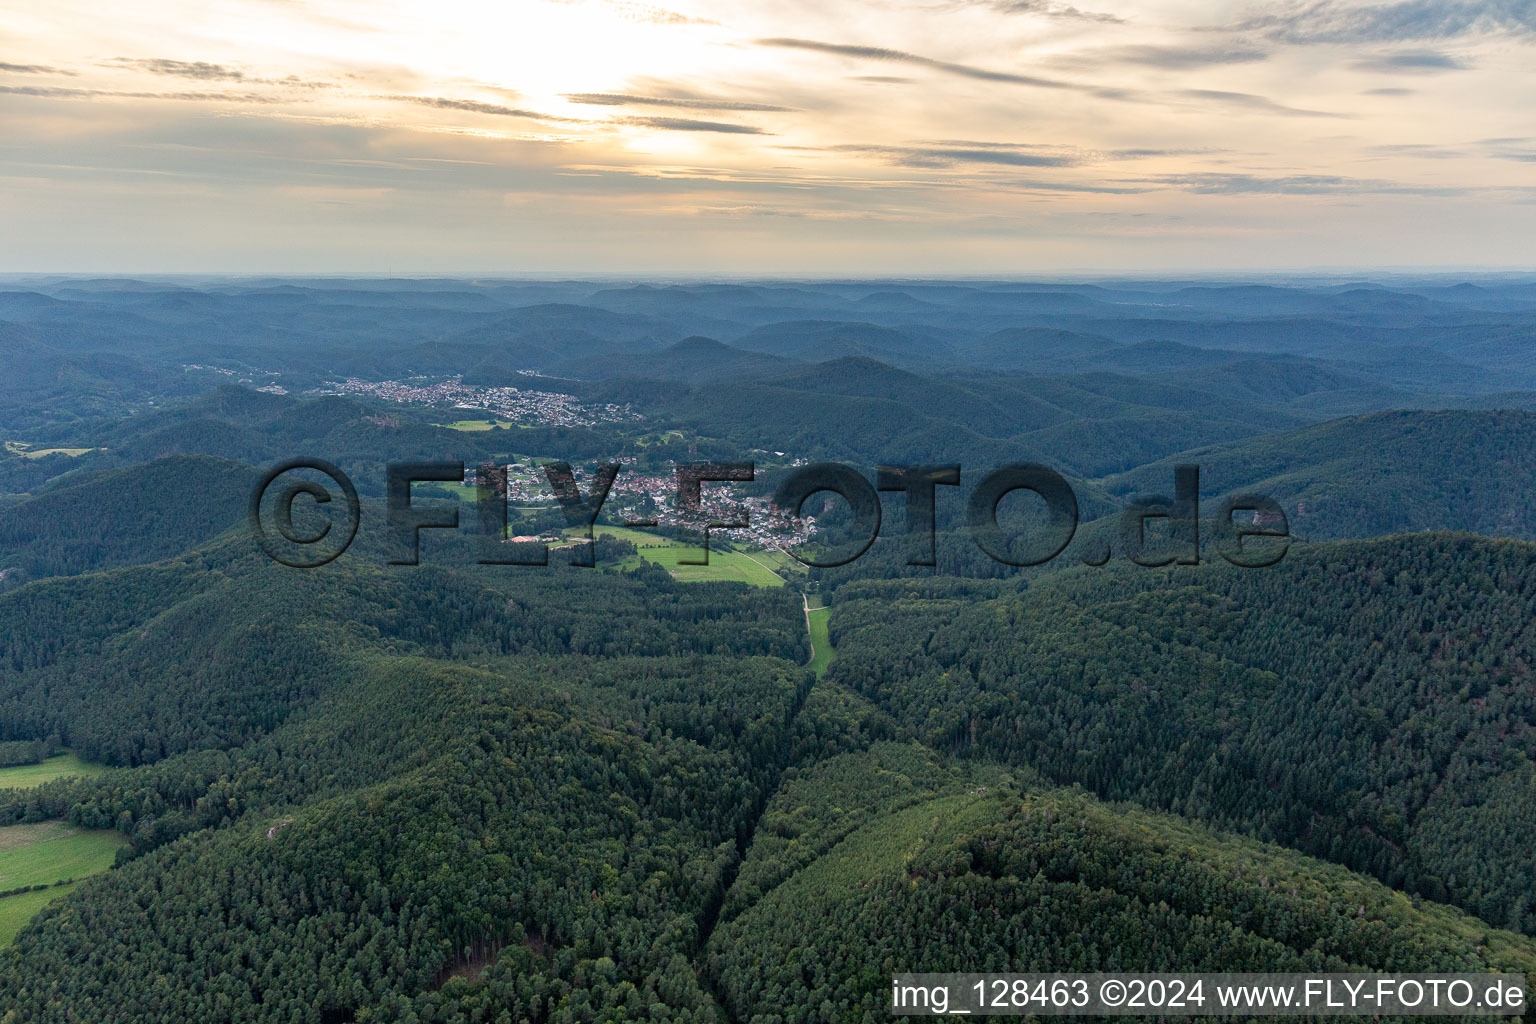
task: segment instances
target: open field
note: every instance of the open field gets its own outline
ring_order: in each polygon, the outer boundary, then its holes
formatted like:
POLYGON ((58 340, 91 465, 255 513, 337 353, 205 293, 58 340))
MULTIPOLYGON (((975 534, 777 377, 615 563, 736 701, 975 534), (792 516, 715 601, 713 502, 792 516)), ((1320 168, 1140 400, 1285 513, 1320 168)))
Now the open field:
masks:
POLYGON ((620 570, 630 570, 638 567, 642 559, 658 564, 682 581, 720 581, 743 582, 751 585, 768 587, 784 585, 784 579, 751 555, 740 552, 727 552, 711 549, 708 566, 679 564, 681 559, 696 559, 702 557, 703 549, 640 530, 602 525, 595 528, 595 534, 608 534, 635 544, 640 554, 608 566, 620 570))
POLYGON ((57 886, 0 899, 0 949, 9 946, 21 929, 48 904, 72 891, 76 886, 72 884, 57 886))
POLYGON ((502 420, 497 420, 494 425, 483 419, 469 419, 446 423, 437 423, 432 425, 442 428, 468 432, 485 432, 493 430, 501 430, 516 431, 532 429, 536 428, 540 424, 514 422, 502 420))
POLYGON ((647 434, 638 436, 631 439, 632 443, 638 447, 664 446, 674 441, 681 442, 686 442, 687 438, 682 431, 673 429, 654 434, 647 434))
POLYGON ((439 488, 454 494, 461 502, 474 502, 478 500, 478 490, 476 485, 459 481, 433 481, 429 484, 424 482, 419 486, 439 488))
POLYGON ((6 450, 25 458, 33 459, 55 454, 61 454, 71 457, 76 457, 98 449, 92 448, 50 448, 33 450, 29 444, 22 442, 9 441, 5 443, 6 450))
POLYGON ((807 570, 806 566, 782 550, 769 549, 751 551, 749 556, 782 576, 791 573, 805 574, 807 570))
POLYGON ((826 672, 834 653, 830 642, 828 622, 831 610, 825 607, 807 607, 806 613, 813 653, 809 666, 818 679, 826 672))
POLYGON ((515 425, 505 421, 497 421, 493 424, 486 419, 467 419, 448 423, 433 424, 436 426, 456 430, 470 432, 482 432, 497 429, 509 429, 515 425))
POLYGON ((119 833, 111 830, 86 830, 74 828, 62 821, 0 827, 0 892, 24 886, 44 885, 63 880, 83 878, 107 869, 113 862, 117 849, 128 841, 119 833))
POLYGON ((0 898, 0 946, 8 945, 17 933, 42 907, 65 894, 71 886, 52 886, 57 882, 69 879, 78 880, 105 871, 113 864, 118 848, 128 843, 126 838, 112 830, 80 830, 60 821, 0 827, 0 891, 29 886, 51 886, 47 889, 0 898))
POLYGON ((0 769, 0 789, 13 788, 31 788, 61 777, 70 776, 88 777, 98 775, 107 770, 105 766, 88 763, 67 752, 52 756, 37 764, 15 766, 0 769))

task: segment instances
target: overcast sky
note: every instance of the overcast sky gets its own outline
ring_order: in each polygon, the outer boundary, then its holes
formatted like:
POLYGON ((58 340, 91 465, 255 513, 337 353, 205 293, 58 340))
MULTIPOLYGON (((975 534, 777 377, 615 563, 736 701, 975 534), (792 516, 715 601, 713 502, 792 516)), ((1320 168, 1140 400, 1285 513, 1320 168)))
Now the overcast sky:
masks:
POLYGON ((506 272, 924 275, 1082 271, 1366 267, 1536 267, 1536 0, 1257 3, 1162 0, 663 0, 663 7, 627 0, 141 0, 0 0, 0 271, 506 272))

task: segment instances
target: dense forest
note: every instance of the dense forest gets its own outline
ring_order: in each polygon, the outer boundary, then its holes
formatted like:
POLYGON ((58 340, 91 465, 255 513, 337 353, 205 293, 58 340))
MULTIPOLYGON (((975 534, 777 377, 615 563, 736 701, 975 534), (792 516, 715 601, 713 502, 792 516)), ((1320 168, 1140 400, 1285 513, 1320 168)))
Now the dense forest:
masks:
MULTIPOLYGON (((730 1017, 793 1021, 876 1020, 888 1013, 889 976, 903 970, 1008 972, 1025 963, 1037 971, 1254 971, 1463 970, 1530 970, 1532 943, 1435 905, 1413 902, 1378 884, 1281 848, 1231 837, 1126 805, 1104 805, 1078 791, 1022 786, 1004 776, 985 776, 982 786, 954 771, 946 781, 922 748, 885 746, 823 762, 784 789, 760 829, 814 844, 819 852, 714 934, 709 959, 730 1017), (804 812, 831 804, 849 813, 849 822, 831 833, 804 812)), ((779 844, 755 844, 742 878, 763 859, 781 858, 779 844)))
POLYGON ((1536 702, 1530 683, 1536 547, 1464 536, 1428 534, 1402 539, 1310 546, 1263 572, 1210 565, 1170 570, 1077 569, 977 600, 902 583, 860 583, 841 588, 831 633, 840 655, 834 672, 934 749, 1030 766, 1057 783, 1076 783, 1109 799, 1130 800, 1304 850, 1517 930, 1536 930, 1535 806, 1536 702))
MULTIPOLYGON (((26 770, 66 752, 99 772, 0 790, 0 827, 54 823, 121 834, 115 867, 61 891, 0 954, 0 1023, 563 1024, 884 1021, 891 974, 901 971, 1536 971, 1536 540, 1527 439, 1536 395, 1529 283, 1308 284, 846 282, 641 286, 586 282, 42 282, 0 294, 0 429, 0 769, 26 770), (880 537, 860 560, 833 569, 761 562, 768 585, 708 581, 670 571, 633 531, 599 537, 588 569, 572 536, 552 540, 548 566, 480 564, 472 492, 447 483, 416 494, 426 507, 459 507, 465 530, 422 532, 420 565, 391 564, 384 466, 401 461, 620 464, 667 479, 679 461, 757 461, 757 478, 726 493, 764 497, 799 463, 838 460, 875 482, 878 464, 962 463, 961 486, 936 488, 935 566, 913 565, 903 494, 885 492, 880 537), (296 571, 263 555, 244 518, 261 469, 298 454, 334 461, 362 492, 358 540, 330 565, 296 571), (987 556, 967 526, 967 495, 992 467, 1022 461, 1052 466, 1073 486, 1080 524, 1058 559, 1021 569, 987 556), (1150 494, 1173 494, 1175 465, 1201 466, 1201 564, 1151 568, 1130 562, 1121 510, 1150 494), (1228 565, 1209 517, 1225 495, 1270 494, 1292 527, 1285 558, 1260 570, 1228 565), (466 388, 512 388, 526 415, 463 404, 466 388), (439 402, 398 399, 440 385, 439 402)), ((551 503, 511 507, 510 532, 553 534, 572 525, 551 503)), ((997 505, 1003 530, 1030 537, 1041 511, 1022 494, 997 505)), ((849 517, 826 505, 812 549, 849 540, 849 517)), ((696 537, 675 522, 654 530, 656 543, 696 537)), ((1182 540, 1154 526, 1142 554, 1182 540)))
POLYGON ((1286 509, 1294 534, 1313 539, 1361 538, 1454 527, 1486 535, 1536 539, 1536 525, 1529 496, 1536 462, 1527 439, 1536 427, 1536 414, 1522 411, 1395 411, 1341 419, 1299 430, 1190 451, 1102 481, 1108 492, 1120 495, 1168 489, 1176 462, 1200 465, 1203 493, 1212 497, 1242 490, 1270 495, 1286 509))
POLYGON ((275 574, 232 541, 168 563, 34 584, 0 599, 4 614, 77 620, 73 643, 11 644, 4 660, 13 742, 50 732, 86 755, 126 766, 96 779, 54 782, 0 804, 4 818, 118 828, 134 838, 120 865, 43 914, 0 959, 16 1019, 485 1020, 719 1020, 778 1011, 786 1020, 876 1016, 891 969, 1052 968, 1522 969, 1535 961, 1529 821, 1532 722, 1525 647, 1533 548, 1436 534, 1417 539, 1312 548, 1277 572, 1066 573, 1027 583, 863 582, 840 588, 832 626, 837 658, 819 683, 810 674, 797 594, 675 582, 654 568, 624 577, 556 565, 518 578, 466 567, 391 574, 346 559, 318 575, 275 574))

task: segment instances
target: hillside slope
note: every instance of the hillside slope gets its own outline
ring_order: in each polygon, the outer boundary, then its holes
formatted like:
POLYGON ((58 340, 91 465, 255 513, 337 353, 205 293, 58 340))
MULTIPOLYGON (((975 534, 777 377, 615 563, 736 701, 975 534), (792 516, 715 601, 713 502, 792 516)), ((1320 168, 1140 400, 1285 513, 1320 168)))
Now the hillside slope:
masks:
POLYGON ((1032 767, 1045 778, 1280 842, 1526 932, 1536 924, 1536 695, 1529 682, 1536 655, 1536 545, 1455 535, 1425 534, 1387 540, 1316 545, 1294 550, 1277 566, 1246 570, 1211 564, 1169 571, 1110 566, 1049 575, 978 600, 912 581, 848 584, 839 589, 831 636, 839 652, 830 675, 857 690, 923 742, 941 751, 1032 767))
MULTIPOLYGON (((1100 803, 1080 793, 994 782, 979 788, 954 771, 945 774, 914 748, 878 748, 822 762, 774 798, 762 828, 809 845, 819 838, 804 823, 804 808, 836 805, 855 822, 714 934, 707 963, 731 1019, 876 1019, 889 1012, 890 975, 897 972, 1248 971, 1529 971, 1536 962, 1536 943, 1446 908, 1408 899, 1374 882, 1284 849, 1213 832, 1169 816, 1100 803)), ((782 855, 783 843, 754 844, 742 873, 782 855)))
POLYGON ((1411 411, 1385 412, 1330 421, 1302 429, 1194 449, 1100 481, 1111 493, 1166 492, 1176 463, 1200 465, 1202 492, 1210 496, 1239 491, 1261 492, 1283 503, 1296 534, 1315 539, 1359 538, 1425 530, 1454 529, 1494 536, 1536 540, 1536 506, 1529 497, 1536 484, 1536 449, 1529 443, 1536 426, 1536 413, 1521 411, 1411 411))

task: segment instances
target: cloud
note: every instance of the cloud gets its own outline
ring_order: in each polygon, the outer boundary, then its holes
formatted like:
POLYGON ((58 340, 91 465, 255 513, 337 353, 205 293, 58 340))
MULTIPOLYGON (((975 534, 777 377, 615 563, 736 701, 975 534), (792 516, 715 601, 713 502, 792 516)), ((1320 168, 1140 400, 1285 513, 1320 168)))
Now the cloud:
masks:
POLYGON ((1140 65, 1170 70, 1181 70, 1211 66, 1264 61, 1270 56, 1269 51, 1250 46, 1226 45, 1207 47, 1168 46, 1147 44, 1107 48, 1073 56, 1081 56, 1086 62, 1140 65))
POLYGON ((293 74, 280 79, 248 79, 247 81, 260 84, 307 89, 331 89, 338 88, 336 83, 321 81, 313 81, 301 79, 293 74))
POLYGON ((933 158, 954 162, 1039 167, 1062 167, 1077 164, 1077 159, 1071 157, 1024 153, 1015 151, 963 149, 934 149, 921 152, 933 158))
POLYGON ((23 95, 45 98, 74 98, 83 99, 106 98, 123 98, 157 100, 200 101, 220 101, 244 103, 270 103, 277 102, 276 98, 250 93, 226 93, 197 91, 175 92, 153 92, 30 86, 0 86, 0 94, 23 95))
POLYGON ((1163 177, 1156 180, 1163 184, 1201 194, 1254 195, 1333 195, 1400 194, 1432 196, 1452 196, 1465 194, 1465 189, 1450 187, 1431 187, 1404 185, 1395 182, 1324 175, 1263 176, 1243 173, 1198 173, 1163 177))
POLYGON ((738 124, 667 117, 627 117, 608 123, 618 123, 669 130, 680 131, 760 135, 770 134, 756 127, 738 124))
POLYGON ((1371 152, 1387 156, 1404 156, 1428 159, 1459 159, 1469 155, 1466 150, 1445 146, 1417 143, 1402 143, 1371 146, 1371 152))
POLYGON ((1378 56, 1359 60, 1353 63, 1354 68, 1367 71, 1409 73, 1431 73, 1470 69, 1471 65, 1452 55, 1437 51, 1419 50, 1378 56))
POLYGON ((1366 90, 1363 94, 1368 95, 1391 96, 1404 96, 1416 94, 1417 90, 1399 87, 1383 87, 1366 90))
POLYGON ((901 166, 928 168, 943 168, 966 164, 1030 167, 1072 167, 1101 160, 1132 160, 1156 157, 1207 155, 1219 151, 1208 149, 1174 149, 1142 148, 1079 152, 1066 152, 1059 148, 1026 143, 988 142, 964 140, 940 140, 919 145, 897 146, 870 144, 850 144, 830 147, 824 151, 863 153, 881 157, 901 166))
MULTIPOLYGON (((625 20, 658 25, 677 25, 692 24, 713 25, 718 23, 709 19, 694 17, 667 9, 631 0, 603 0, 605 6, 625 20)), ((579 0, 555 0, 567 4, 580 1, 579 0)))
POLYGON ((784 112, 794 108, 759 103, 708 98, 685 98, 655 97, 629 94, 607 93, 566 94, 564 98, 574 103, 607 106, 624 106, 628 105, 713 110, 784 112))
POLYGON ((1344 118, 1352 115, 1290 107, 1277 103, 1265 97, 1253 94, 1215 90, 1197 89, 1185 89, 1178 94, 1194 99, 1208 100, 1265 112, 1290 116, 1300 116, 1334 118, 1344 118))
POLYGON ((511 107, 479 101, 437 97, 401 95, 389 95, 380 98, 440 109, 456 110, 490 115, 560 123, 588 123, 578 119, 561 117, 542 113, 528 109, 511 107))
POLYGON ((76 72, 45 65, 23 64, 16 64, 0 62, 0 72, 35 74, 53 74, 75 76, 76 72))
POLYGON ((1411 0, 1361 7, 1345 6, 1332 0, 1313 0, 1289 5, 1278 12, 1256 16, 1238 24, 1237 29, 1261 32, 1273 40, 1290 43, 1362 43, 1446 39, 1477 33, 1504 33, 1521 36, 1536 33, 1536 4, 1529 0, 1411 0))
POLYGON ((250 86, 263 85, 308 89, 336 88, 335 83, 303 80, 293 74, 279 79, 252 77, 236 67, 199 61, 185 61, 162 58, 134 58, 118 57, 102 62, 102 66, 136 70, 152 74, 212 82, 220 81, 237 82, 250 86))
POLYGON ((34 86, 16 86, 0 85, 0 94, 23 95, 45 97, 72 98, 84 98, 97 95, 112 95, 103 91, 73 88, 34 86))
POLYGON ((986 6, 1005 14, 1028 14, 1056 18, 1084 20, 1110 24, 1124 24, 1124 19, 1111 14, 1085 11, 1068 5, 1051 4, 1042 0, 982 0, 986 6))
POLYGON ((1130 160, 1162 157, 1208 155, 1223 151, 1208 149, 1170 149, 1148 148, 1128 148, 1105 151, 1101 155, 1109 159, 1120 160, 1130 160))
POLYGON ((869 46, 831 43, 795 38, 776 37, 756 40, 759 45, 824 53, 861 59, 888 61, 932 68, 954 75, 987 81, 1003 82, 1055 89, 1072 89, 1081 87, 1065 82, 980 68, 969 65, 942 61, 903 51, 869 46))
POLYGON ((130 67, 150 73, 203 80, 241 81, 247 78, 242 71, 228 66, 198 61, 190 62, 160 58, 128 58, 118 57, 106 62, 111 65, 130 67))
POLYGON ((1064 182, 1053 182, 1029 179, 1011 179, 991 182, 992 187, 1004 192, 1037 192, 1104 195, 1137 195, 1146 193, 1151 190, 1144 186, 1125 184, 1095 184, 1064 182))
POLYGON ((960 143, 962 144, 913 147, 852 144, 830 147, 830 151, 862 153, 883 157, 900 166, 931 168, 953 167, 957 164, 974 164, 1031 167, 1062 167, 1075 165, 1080 162, 1075 156, 1020 152, 1021 147, 1007 144, 985 143, 960 143))
POLYGON ((973 149, 998 149, 1013 150, 1044 149, 1051 148, 1040 144, 1028 143, 943 139, 922 143, 928 146, 973 149))

